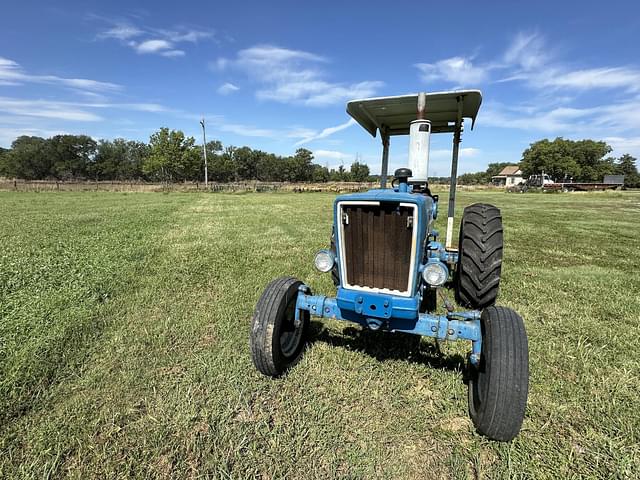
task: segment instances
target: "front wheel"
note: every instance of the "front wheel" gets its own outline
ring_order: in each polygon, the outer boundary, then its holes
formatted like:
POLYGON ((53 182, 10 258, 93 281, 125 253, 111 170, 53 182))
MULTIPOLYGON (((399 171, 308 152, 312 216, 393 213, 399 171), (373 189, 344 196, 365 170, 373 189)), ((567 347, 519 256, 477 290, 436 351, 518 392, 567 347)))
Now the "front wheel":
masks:
POLYGON ((271 282, 265 289, 257 304, 252 321, 252 327, 250 335, 250 348, 254 365, 264 375, 275 377, 279 376, 296 363, 299 359, 304 348, 306 335, 309 323, 309 311, 300 311, 300 325, 295 325, 295 314, 298 289, 303 282, 291 277, 282 277, 271 282))
POLYGON ((482 341, 481 358, 478 367, 471 367, 470 377, 468 385, 468 398, 470 415, 478 432, 494 440, 503 441, 510 441, 519 433, 524 417, 527 400, 529 376, 528 343, 523 320, 515 311, 502 307, 491 306, 482 312, 481 321, 482 341))

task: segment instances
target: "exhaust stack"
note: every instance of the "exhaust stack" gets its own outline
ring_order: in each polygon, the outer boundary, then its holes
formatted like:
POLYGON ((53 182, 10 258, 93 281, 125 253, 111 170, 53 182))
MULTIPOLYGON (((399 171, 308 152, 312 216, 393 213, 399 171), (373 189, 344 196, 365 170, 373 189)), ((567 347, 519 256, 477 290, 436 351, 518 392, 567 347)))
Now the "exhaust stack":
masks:
POLYGON ((421 92, 418 96, 417 115, 417 119, 411 122, 410 129, 409 162, 409 168, 413 173, 409 183, 418 184, 427 184, 431 127, 431 122, 425 119, 426 103, 426 94, 421 92))

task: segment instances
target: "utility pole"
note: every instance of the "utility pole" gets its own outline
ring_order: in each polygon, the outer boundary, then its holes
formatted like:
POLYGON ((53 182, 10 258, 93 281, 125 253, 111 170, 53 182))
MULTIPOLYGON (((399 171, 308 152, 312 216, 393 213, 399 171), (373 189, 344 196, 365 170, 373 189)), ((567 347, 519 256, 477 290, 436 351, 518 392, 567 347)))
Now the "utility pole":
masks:
POLYGON ((204 165, 204 177, 205 189, 208 189, 208 170, 207 159, 206 136, 205 121, 204 116, 200 122, 203 132, 203 143, 204 165))

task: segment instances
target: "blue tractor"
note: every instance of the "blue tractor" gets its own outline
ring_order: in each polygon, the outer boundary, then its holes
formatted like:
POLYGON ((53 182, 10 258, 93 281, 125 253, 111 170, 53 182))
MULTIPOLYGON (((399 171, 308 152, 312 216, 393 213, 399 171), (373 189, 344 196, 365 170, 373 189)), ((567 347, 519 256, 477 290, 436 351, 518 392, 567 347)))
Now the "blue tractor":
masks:
POLYGON ((468 358, 468 399, 469 413, 478 432, 494 440, 510 441, 519 433, 524 416, 528 392, 528 343, 523 319, 513 310, 495 305, 499 289, 503 244, 502 218, 499 209, 489 204, 477 203, 466 207, 462 216, 457 249, 452 243, 458 156, 464 119, 470 119, 472 129, 482 100, 480 90, 467 90, 356 100, 347 103, 347 112, 374 137, 379 132, 383 147, 380 189, 336 197, 333 208, 334 217, 331 248, 318 252, 315 258, 316 269, 332 274, 337 290, 335 298, 312 294, 309 286, 292 277, 278 278, 269 284, 256 305, 250 337, 252 359, 257 369, 265 375, 278 377, 297 362, 303 352, 311 315, 357 323, 367 329, 408 333, 437 339, 471 341, 471 351, 468 358), (433 225, 438 213, 438 196, 432 194, 427 183, 430 137, 431 133, 453 133, 453 148, 446 237, 443 245, 433 225), (390 136, 408 134, 410 138, 408 168, 396 169, 391 187, 387 187, 387 172, 390 136), (446 288, 453 290, 457 303, 468 310, 457 310, 443 293, 446 288), (437 300, 438 293, 442 298, 440 309, 437 300))

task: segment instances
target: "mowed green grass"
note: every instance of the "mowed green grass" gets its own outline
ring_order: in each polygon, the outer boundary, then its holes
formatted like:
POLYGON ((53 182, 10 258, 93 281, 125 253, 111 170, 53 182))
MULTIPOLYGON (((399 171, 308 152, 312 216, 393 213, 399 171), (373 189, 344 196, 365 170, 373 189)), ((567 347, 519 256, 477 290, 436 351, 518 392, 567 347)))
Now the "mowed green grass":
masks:
MULTIPOLYGON (((311 341, 301 362, 282 379, 273 380, 260 376, 251 363, 248 344, 251 314, 263 287, 276 276, 293 275, 305 280, 315 292, 333 294, 331 280, 312 269, 314 253, 329 243, 333 194, 244 194, 0 193, 0 478, 119 478, 128 477, 201 478, 636 478, 640 469, 640 193, 548 194, 460 193, 458 219, 465 204, 491 202, 502 208, 505 230, 505 261, 499 303, 517 309, 525 319, 530 341, 531 377, 529 403, 522 433, 510 444, 493 443, 476 434, 468 417, 463 369, 467 343, 435 345, 431 340, 369 332, 338 322, 314 322, 311 341)), ((443 233, 446 204, 443 200, 438 226, 443 233)))

